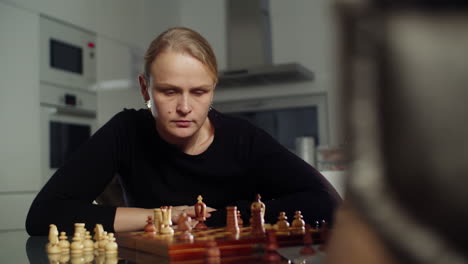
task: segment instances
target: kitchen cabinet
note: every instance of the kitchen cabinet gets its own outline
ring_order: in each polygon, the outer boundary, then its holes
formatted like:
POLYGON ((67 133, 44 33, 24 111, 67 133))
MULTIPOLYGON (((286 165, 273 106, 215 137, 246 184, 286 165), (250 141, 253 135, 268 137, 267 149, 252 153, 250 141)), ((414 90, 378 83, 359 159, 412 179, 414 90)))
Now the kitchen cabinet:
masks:
POLYGON ((36 191, 40 188, 40 171, 39 98, 39 58, 38 54, 39 40, 39 16, 15 7, 0 2, 0 31, 2 35, 0 39, 0 171, 0 192, 13 192, 36 191))
POLYGON ((40 165, 39 104, 39 58, 38 54, 39 36, 39 15, 15 7, 0 1, 0 31, 2 35, 0 39, 0 206, 2 215, 0 219, 0 231, 15 229, 24 229, 26 215, 32 200, 39 189, 41 184, 40 165))

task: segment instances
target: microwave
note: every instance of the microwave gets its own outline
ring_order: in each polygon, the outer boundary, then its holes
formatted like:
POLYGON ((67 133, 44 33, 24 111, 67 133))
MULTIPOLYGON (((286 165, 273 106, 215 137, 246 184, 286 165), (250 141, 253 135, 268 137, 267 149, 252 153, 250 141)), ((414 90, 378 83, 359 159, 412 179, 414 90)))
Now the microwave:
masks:
POLYGON ((40 82, 56 86, 75 89, 91 90, 96 82, 96 34, 87 30, 44 16, 40 16, 40 82))

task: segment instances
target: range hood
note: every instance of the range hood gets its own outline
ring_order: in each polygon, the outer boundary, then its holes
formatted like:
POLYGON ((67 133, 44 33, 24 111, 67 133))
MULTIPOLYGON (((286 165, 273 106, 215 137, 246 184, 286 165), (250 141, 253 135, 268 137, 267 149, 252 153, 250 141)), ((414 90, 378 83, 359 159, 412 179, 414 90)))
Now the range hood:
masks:
POLYGON ((269 10, 269 0, 227 0, 227 63, 228 70, 220 72, 219 76, 218 87, 238 87, 256 85, 263 85, 306 81, 314 80, 314 74, 309 70, 300 64, 295 62, 280 64, 273 64, 271 42, 271 28, 269 10))

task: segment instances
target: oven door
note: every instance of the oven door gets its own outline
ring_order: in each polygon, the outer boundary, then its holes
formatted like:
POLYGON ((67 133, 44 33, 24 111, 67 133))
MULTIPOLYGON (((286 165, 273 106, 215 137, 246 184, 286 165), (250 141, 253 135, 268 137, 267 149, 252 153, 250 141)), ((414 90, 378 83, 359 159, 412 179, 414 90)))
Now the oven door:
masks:
POLYGON ((64 164, 71 155, 85 142, 89 139, 96 129, 96 113, 88 111, 79 111, 72 109, 68 109, 65 107, 54 107, 41 105, 41 157, 42 177, 43 183, 46 183, 55 171, 64 164))

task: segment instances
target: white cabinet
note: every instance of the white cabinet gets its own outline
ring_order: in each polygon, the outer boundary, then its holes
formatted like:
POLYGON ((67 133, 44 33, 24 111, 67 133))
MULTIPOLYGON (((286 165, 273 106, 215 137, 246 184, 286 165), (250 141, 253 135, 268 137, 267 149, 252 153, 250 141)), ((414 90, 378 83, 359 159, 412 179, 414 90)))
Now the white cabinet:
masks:
POLYGON ((37 191, 40 187, 40 171, 39 98, 39 58, 38 54, 39 40, 39 15, 22 10, 0 2, 0 30, 1 34, 0 43, 0 175, 0 192, 37 191))
POLYGON ((57 0, 2 0, 2 1, 11 3, 18 7, 55 18, 92 31, 95 31, 96 26, 97 8, 96 8, 99 1, 93 0, 75 0, 71 1, 57 0))
POLYGON ((28 211, 31 204, 36 195, 36 192, 32 192, 29 193, 4 194, 0 195, 0 208, 2 208, 2 216, 0 219, 0 231, 9 230, 25 229, 25 222, 28 211))

